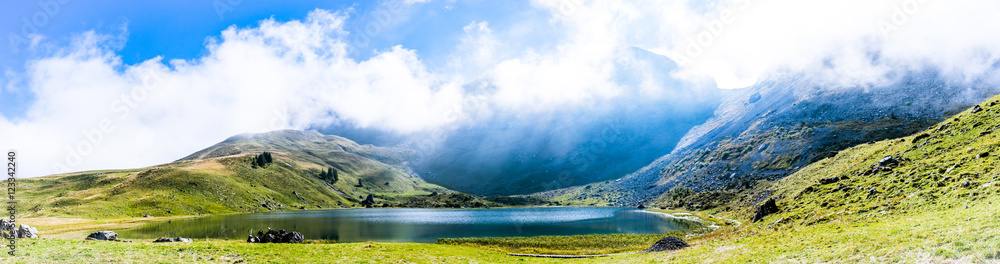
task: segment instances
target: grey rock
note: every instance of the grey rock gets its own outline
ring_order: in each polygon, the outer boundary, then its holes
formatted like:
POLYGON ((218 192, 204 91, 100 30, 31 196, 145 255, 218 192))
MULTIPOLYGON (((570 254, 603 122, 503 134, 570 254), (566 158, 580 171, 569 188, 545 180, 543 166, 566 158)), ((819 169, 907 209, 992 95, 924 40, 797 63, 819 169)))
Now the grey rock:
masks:
POLYGON ((645 251, 650 252, 660 252, 670 250, 677 250, 685 248, 691 246, 680 238, 673 236, 669 236, 661 239, 654 243, 650 248, 645 251))
POLYGON ((897 165, 900 161, 897 159, 891 156, 887 156, 885 157, 878 162, 879 166, 892 166, 897 165))
POLYGON ((38 238, 38 230, 34 227, 28 226, 30 225, 21 224, 19 227, 17 234, 19 238, 38 238))
POLYGON ((375 203, 374 197, 372 194, 368 194, 366 198, 361 202, 361 205, 366 207, 367 208, 371 208, 375 203))
POLYGON ((175 238, 169 238, 161 237, 157 239, 152 242, 190 242, 194 241, 192 239, 179 237, 175 238))
POLYGON ((774 200, 775 199, 769 199, 759 206, 757 208, 753 217, 752 222, 756 222, 762 220, 766 216, 775 213, 779 211, 774 200))
POLYGON ((293 231, 291 232, 287 232, 283 229, 275 230, 268 228, 268 232, 258 231, 256 236, 252 235, 248 237, 247 242, 250 243, 300 243, 304 242, 304 236, 300 233, 293 231))
POLYGON ((835 183, 843 179, 845 179, 848 177, 844 176, 846 177, 834 176, 836 177, 825 178, 819 179, 819 183, 822 184, 828 184, 835 183))
POLYGON ((95 232, 89 235, 86 239, 89 240, 97 240, 112 241, 116 241, 118 240, 117 235, 115 232, 111 231, 98 231, 100 232, 95 232))

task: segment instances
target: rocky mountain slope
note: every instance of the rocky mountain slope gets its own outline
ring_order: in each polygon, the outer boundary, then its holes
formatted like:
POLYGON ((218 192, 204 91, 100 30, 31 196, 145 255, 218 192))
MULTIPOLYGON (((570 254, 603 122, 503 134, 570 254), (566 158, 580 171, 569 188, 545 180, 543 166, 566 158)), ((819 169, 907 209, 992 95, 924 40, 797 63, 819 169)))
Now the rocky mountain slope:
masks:
POLYGON ((846 262, 985 263, 995 263, 1000 259, 1000 221, 996 209, 1000 199, 1000 152, 1000 96, 988 100, 913 135, 855 146, 841 151, 836 155, 813 163, 780 180, 765 182, 714 211, 725 217, 740 219, 744 224, 722 227, 712 241, 707 242, 668 261, 681 262, 703 262, 707 259, 722 262, 846 262))
POLYGON ((656 203, 663 206, 699 209, 717 206, 739 193, 755 188, 758 181, 772 181, 786 177, 808 164, 836 154, 840 150, 859 144, 908 135, 927 127, 998 92, 996 88, 950 83, 933 73, 912 73, 877 86, 872 85, 848 87, 833 85, 810 76, 787 76, 764 82, 743 90, 722 104, 711 119, 688 132, 675 150, 642 169, 620 179, 538 194, 534 196, 581 204, 600 204, 633 205, 641 203, 656 203))

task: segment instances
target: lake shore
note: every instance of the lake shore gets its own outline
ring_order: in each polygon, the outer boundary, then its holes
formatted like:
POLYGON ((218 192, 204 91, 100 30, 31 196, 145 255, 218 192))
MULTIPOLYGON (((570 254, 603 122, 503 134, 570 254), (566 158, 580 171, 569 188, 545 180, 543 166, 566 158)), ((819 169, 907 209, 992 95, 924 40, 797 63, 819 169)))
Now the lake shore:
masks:
MULTIPOLYGON (((508 263, 530 261, 534 263, 556 263, 556 260, 544 260, 522 256, 511 256, 506 254, 514 251, 479 246, 427 243, 371 242, 320 244, 301 244, 252 244, 236 239, 197 239, 189 243, 154 243, 146 239, 140 240, 121 237, 135 242, 88 241, 82 239, 91 232, 101 230, 120 230, 137 228, 157 223, 211 216, 211 215, 94 220, 75 218, 57 218, 53 217, 20 219, 20 222, 37 227, 42 238, 19 240, 21 259, 29 262, 40 261, 73 262, 129 259, 156 262, 174 262, 179 261, 199 263, 232 263, 239 260, 255 262, 287 262, 293 258, 296 262, 328 262, 329 254, 341 256, 337 261, 350 262, 378 260, 420 263, 456 263, 475 262, 508 263)), ((630 262, 638 257, 615 256, 581 261, 585 263, 598 262, 630 262)), ((632 242, 631 250, 648 247, 648 241, 632 242)), ((561 243, 556 237, 542 237, 550 242, 561 243)), ((647 235, 646 241, 658 239, 660 235, 647 235)), ((612 237, 615 235, 595 235, 599 237, 612 237)), ((598 247, 595 252, 604 252, 598 247)), ((652 213, 664 213, 646 210, 652 213)), ((591 251, 579 251, 583 254, 591 251)))
MULTIPOLYGON (((171 221, 231 215, 244 215, 248 213, 229 213, 225 214, 195 215, 156 217, 139 217, 112 219, 90 219, 65 217, 18 218, 18 224, 26 224, 38 228, 41 237, 65 239, 82 239, 92 232, 101 231, 118 231, 141 228, 153 224, 171 221)), ((318 211, 351 209, 364 210, 395 209, 424 209, 447 210, 485 210, 508 209, 537 208, 610 208, 606 206, 512 206, 508 207, 496 207, 488 209, 482 208, 338 208, 277 211, 275 212, 318 211)), ((642 211, 666 215, 673 218, 684 219, 705 224, 724 224, 719 219, 706 214, 679 210, 666 210, 647 208, 642 211), (690 214, 690 217, 674 215, 676 214, 690 214)))

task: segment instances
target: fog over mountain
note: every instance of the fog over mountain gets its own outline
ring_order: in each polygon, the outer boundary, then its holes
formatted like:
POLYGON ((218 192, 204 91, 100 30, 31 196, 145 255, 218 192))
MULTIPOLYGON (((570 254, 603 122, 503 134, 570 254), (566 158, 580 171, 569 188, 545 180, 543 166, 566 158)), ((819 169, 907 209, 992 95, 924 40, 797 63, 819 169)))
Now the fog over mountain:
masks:
MULTIPOLYGON (((669 152, 690 128, 707 120, 727 92, 714 88, 711 83, 695 83, 678 81, 667 74, 646 80, 666 89, 660 92, 668 95, 649 95, 639 90, 643 85, 635 82, 642 77, 634 74, 651 70, 667 73, 675 70, 676 64, 665 57, 634 48, 621 51, 623 64, 615 65, 618 85, 627 88, 620 97, 591 103, 584 106, 563 108, 541 113, 504 112, 491 105, 475 105, 486 114, 472 113, 473 118, 449 128, 427 133, 401 134, 369 129, 358 129, 352 124, 340 124, 319 128, 323 133, 340 135, 369 144, 388 146, 404 146, 418 150, 411 165, 425 179, 459 191, 482 194, 503 195, 528 193, 613 179, 642 167, 664 153, 669 152), (649 67, 641 70, 635 67, 649 67)), ((487 93, 495 89, 487 80, 465 86, 468 91, 487 93)))

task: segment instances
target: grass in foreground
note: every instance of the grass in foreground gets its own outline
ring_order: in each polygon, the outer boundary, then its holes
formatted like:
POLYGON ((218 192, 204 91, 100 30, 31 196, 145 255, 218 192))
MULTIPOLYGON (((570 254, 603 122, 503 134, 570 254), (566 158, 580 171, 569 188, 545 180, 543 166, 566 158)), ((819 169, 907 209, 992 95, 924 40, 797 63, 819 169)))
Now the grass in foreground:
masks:
POLYGON ((435 244, 405 243, 377 243, 305 244, 251 244, 239 241, 197 241, 190 243, 113 242, 55 239, 40 239, 24 242, 16 259, 5 258, 3 262, 14 263, 101 263, 105 262, 124 263, 562 263, 566 262, 583 263, 635 263, 629 260, 615 257, 572 260, 510 256, 502 252, 483 248, 435 244))
POLYGON ((949 209, 904 215, 869 216, 849 213, 836 220, 819 224, 798 226, 779 229, 769 227, 772 221, 743 226, 737 230, 727 226, 711 235, 720 237, 711 241, 705 237, 703 243, 674 254, 665 255, 663 260, 678 263, 748 263, 794 262, 815 263, 825 262, 842 263, 890 263, 894 262, 913 263, 1000 263, 1000 206, 1000 199, 994 198, 963 206, 956 206, 949 209))
POLYGON ((640 251, 646 249, 655 242, 665 236, 675 236, 684 237, 682 231, 670 234, 626 234, 592 235, 554 236, 522 237, 496 237, 474 238, 460 238, 438 239, 439 244, 474 246, 499 250, 512 253, 536 254, 573 255, 587 255, 610 254, 640 251))

